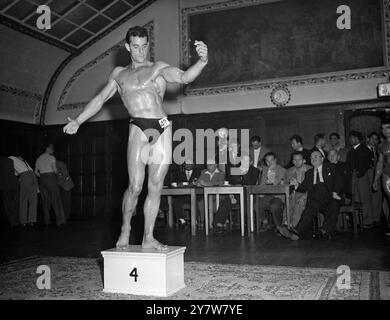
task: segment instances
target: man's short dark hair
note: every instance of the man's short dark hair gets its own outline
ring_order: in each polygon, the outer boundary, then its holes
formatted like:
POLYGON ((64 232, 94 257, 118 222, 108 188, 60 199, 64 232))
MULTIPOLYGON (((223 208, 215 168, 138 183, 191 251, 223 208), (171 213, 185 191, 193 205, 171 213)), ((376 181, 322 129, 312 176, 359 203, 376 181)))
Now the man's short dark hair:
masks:
POLYGON ((297 135, 293 135, 290 139, 290 141, 293 141, 294 140, 298 143, 303 144, 303 140, 301 136, 297 135))
POLYGON ((381 125, 390 125, 390 118, 385 118, 384 120, 383 118, 381 125))
POLYGON ((148 42, 149 42, 149 35, 147 29, 143 27, 140 26, 136 26, 129 29, 126 35, 126 39, 125 39, 127 44, 130 44, 130 38, 133 37, 137 37, 142 38, 146 37, 148 42))
POLYGON ((253 136, 250 140, 251 144, 253 142, 261 142, 261 137, 259 136, 253 136))
POLYGON ((363 134, 357 131, 350 131, 349 136, 350 138, 351 136, 357 138, 359 141, 360 142, 364 141, 363 140, 363 134))
POLYGON ((333 138, 331 137, 337 137, 335 138, 340 139, 340 135, 338 133, 334 132, 329 135, 329 139, 333 138))
POLYGON ((264 159, 265 159, 269 156, 273 156, 274 160, 275 159, 277 158, 275 153, 273 152, 269 152, 264 155, 264 159))
POLYGON ((380 135, 376 132, 371 132, 368 136, 368 138, 370 138, 375 135, 375 137, 376 135, 378 139, 380 139, 380 135))
POLYGON ((296 155, 300 155, 304 160, 304 156, 303 152, 299 151, 294 151, 292 154, 292 158, 296 155))
POLYGON ((316 134, 314 138, 314 142, 316 145, 318 141, 322 139, 325 139, 325 134, 321 133, 317 134, 316 134))

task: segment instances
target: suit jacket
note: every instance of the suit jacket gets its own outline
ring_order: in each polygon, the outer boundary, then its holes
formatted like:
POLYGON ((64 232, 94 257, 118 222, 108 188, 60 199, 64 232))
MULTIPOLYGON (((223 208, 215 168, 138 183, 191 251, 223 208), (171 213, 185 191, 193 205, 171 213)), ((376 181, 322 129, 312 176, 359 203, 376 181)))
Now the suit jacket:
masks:
POLYGON ((179 184, 183 184, 183 182, 186 182, 190 184, 194 182, 194 180, 198 179, 200 174, 200 173, 198 170, 194 169, 193 168, 192 173, 189 180, 187 177, 185 170, 181 169, 182 170, 178 171, 175 181, 176 182, 179 184))
MULTIPOLYGON (((264 146, 262 146, 260 152, 258 160, 257 165, 258 168, 263 166, 264 164, 263 159, 264 161, 264 156, 271 151, 271 150, 264 146)), ((253 161, 255 161, 254 154, 254 148, 252 147, 250 147, 249 152, 250 156, 253 161)))
POLYGON ((340 180, 335 172, 333 167, 329 164, 323 163, 322 170, 322 175, 325 182, 314 185, 314 168, 309 169, 305 174, 305 177, 303 181, 298 187, 295 191, 303 193, 306 192, 308 193, 308 199, 310 199, 318 201, 322 204, 328 203, 332 198, 332 193, 335 192, 339 194, 341 193, 342 187, 340 180))
MULTIPOLYGON (((311 150, 303 148, 305 149, 302 150, 303 156, 303 157, 305 160, 307 165, 311 165, 311 150)), ((290 159, 289 163, 284 167, 287 169, 288 169, 294 166, 292 160, 293 162, 293 153, 291 153, 290 159)))
POLYGON ((0 189, 3 190, 17 190, 19 186, 19 184, 16 176, 15 175, 14 164, 12 160, 6 157, 0 157, 0 189))
POLYGON ((332 167, 338 179, 338 183, 340 184, 341 190, 341 194, 339 195, 351 194, 352 186, 352 182, 348 178, 348 173, 347 166, 346 164, 342 162, 338 162, 337 164, 330 164, 332 167))
POLYGON ((346 162, 348 169, 350 175, 352 175, 355 170, 356 173, 356 177, 359 178, 363 177, 366 173, 373 165, 372 159, 373 155, 369 148, 365 145, 361 144, 355 149, 353 148, 348 151, 347 158, 347 162, 346 162))
POLYGON ((64 162, 57 160, 56 162, 57 172, 58 170, 57 177, 57 181, 60 186, 64 189, 68 191, 70 191, 74 186, 74 184, 69 174, 67 166, 64 162))
MULTIPOLYGON (((282 184, 282 180, 283 182, 285 178, 286 173, 286 169, 279 165, 276 165, 275 172, 276 172, 275 179, 275 185, 284 184, 284 182, 282 184)), ((262 173, 261 179, 260 181, 260 185, 266 185, 267 183, 267 174, 268 176, 269 167, 265 167, 262 173)))
POLYGON ((247 173, 243 175, 232 175, 230 171, 232 167, 229 167, 229 176, 228 180, 231 185, 256 185, 258 182, 260 171, 259 169, 251 165, 247 173))

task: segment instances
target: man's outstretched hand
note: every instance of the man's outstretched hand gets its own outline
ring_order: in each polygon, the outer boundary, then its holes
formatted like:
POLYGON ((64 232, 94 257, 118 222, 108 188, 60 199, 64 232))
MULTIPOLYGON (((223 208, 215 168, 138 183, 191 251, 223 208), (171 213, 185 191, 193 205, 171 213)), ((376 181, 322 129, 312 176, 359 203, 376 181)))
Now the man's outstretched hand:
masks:
POLYGON ((194 43, 195 47, 196 45, 196 50, 199 57, 202 62, 208 62, 208 49, 207 45, 203 42, 201 41, 197 41, 197 39, 194 43))
POLYGON ((63 131, 64 133, 72 135, 77 133, 78 130, 80 126, 79 122, 76 120, 74 120, 69 117, 66 119, 70 122, 64 127, 63 131))

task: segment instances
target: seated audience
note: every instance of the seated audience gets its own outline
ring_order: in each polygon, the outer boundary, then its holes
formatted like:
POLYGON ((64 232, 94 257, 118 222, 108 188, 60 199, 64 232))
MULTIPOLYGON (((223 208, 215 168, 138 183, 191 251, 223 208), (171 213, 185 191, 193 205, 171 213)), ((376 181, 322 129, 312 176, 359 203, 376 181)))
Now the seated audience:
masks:
MULTIPOLYGON (((297 151, 293 153, 293 162, 294 166, 290 168, 286 172, 286 176, 285 180, 287 184, 291 184, 291 182, 295 180, 299 183, 303 182, 305 175, 305 173, 312 167, 307 164, 303 156, 302 152, 297 151)), ((297 225, 301 217, 303 211, 305 207, 307 198, 307 193, 296 192, 290 195, 290 210, 291 224, 294 228, 297 225)))
MULTIPOLYGON (((197 187, 221 186, 224 184, 225 174, 219 170, 215 160, 209 159, 207 162, 207 168, 202 171, 199 178, 196 182, 197 187)), ((198 225, 203 226, 205 217, 204 199, 203 198, 198 202, 198 206, 200 214, 200 220, 198 225)), ((212 219, 209 219, 209 228, 213 229, 212 228, 212 219)), ((213 202, 213 207, 215 207, 215 199, 213 202)))
MULTIPOLYGON (((200 174, 198 170, 197 171, 191 159, 187 159, 178 172, 174 181, 177 183, 178 187, 188 186, 190 185, 194 185, 199 177, 200 174)), ((173 208, 176 219, 178 225, 186 225, 187 223, 185 219, 186 218, 183 214, 183 206, 186 204, 190 205, 190 197, 186 196, 174 196, 173 199, 173 208)))
POLYGON ((340 189, 340 196, 344 201, 345 195, 350 194, 350 188, 347 183, 348 183, 348 172, 347 165, 343 162, 340 161, 340 154, 335 149, 331 149, 328 154, 328 160, 330 165, 332 166, 335 173, 337 175, 339 179, 340 189))
MULTIPOLYGON (((239 174, 232 174, 232 172, 229 172, 229 184, 234 185, 256 185, 258 181, 260 170, 254 167, 253 163, 248 155, 243 155, 241 161, 239 169, 239 174)), ((228 220, 229 213, 231 212, 233 205, 237 204, 238 197, 234 195, 230 195, 222 199, 219 206, 214 218, 214 223, 217 228, 222 228, 224 231, 227 227, 228 223, 232 223, 233 222, 228 220)))
MULTIPOLYGON (((271 225, 269 222, 265 211, 268 210, 271 212, 274 224, 277 226, 282 224, 283 213, 284 205, 283 201, 279 198, 275 196, 269 195, 259 196, 259 203, 257 213, 257 221, 259 221, 257 228, 258 231, 263 232, 270 229, 271 225)), ((277 163, 277 158, 275 153, 271 152, 265 155, 265 160, 266 166, 263 170, 262 177, 261 175, 260 185, 277 185, 284 184, 284 180, 286 172, 286 169, 285 169, 277 163)))
POLYGON ((341 186, 338 178, 331 165, 325 162, 320 151, 314 151, 311 155, 311 164, 314 166, 306 172, 303 182, 299 184, 297 180, 290 181, 295 187, 296 192, 307 193, 307 200, 305 208, 302 214, 301 218, 296 227, 289 230, 286 226, 276 227, 281 235, 292 240, 296 240, 306 238, 312 238, 313 234, 313 220, 319 212, 323 213, 325 217, 323 225, 319 231, 319 236, 326 239, 330 239, 335 229, 338 217, 339 209, 339 203, 341 186))
MULTIPOLYGON (((310 150, 303 148, 303 138, 298 135, 293 135, 290 139, 292 150, 293 148, 293 152, 297 151, 302 152, 304 158, 306 162, 306 164, 310 164, 310 154, 311 154, 310 150)), ((288 169, 294 166, 292 157, 292 153, 291 156, 289 163, 284 167, 287 169, 288 169)))
POLYGON ((363 135, 359 132, 355 131, 351 131, 349 135, 349 141, 352 147, 347 154, 347 161, 348 173, 352 180, 352 193, 354 197, 353 201, 359 201, 362 203, 363 217, 363 228, 371 228, 373 223, 373 202, 371 188, 371 181, 369 175, 369 169, 373 167, 372 154, 370 150, 363 142, 363 135))
POLYGON ((327 161, 327 153, 324 149, 326 143, 325 134, 319 133, 320 134, 316 134, 314 138, 314 146, 311 151, 311 153, 314 151, 319 151, 322 155, 324 159, 324 161, 327 161))
POLYGON ((18 156, 10 156, 9 159, 11 159, 13 162, 15 174, 18 178, 19 182, 19 220, 22 226, 26 226, 26 224, 33 226, 37 222, 38 188, 38 183, 32 168, 22 157, 18 156))
POLYGON ((338 152, 340 159, 339 161, 344 162, 346 162, 347 150, 341 143, 339 134, 335 132, 334 132, 329 135, 329 143, 327 144, 326 145, 324 149, 327 153, 328 152, 332 149, 336 150, 338 152))

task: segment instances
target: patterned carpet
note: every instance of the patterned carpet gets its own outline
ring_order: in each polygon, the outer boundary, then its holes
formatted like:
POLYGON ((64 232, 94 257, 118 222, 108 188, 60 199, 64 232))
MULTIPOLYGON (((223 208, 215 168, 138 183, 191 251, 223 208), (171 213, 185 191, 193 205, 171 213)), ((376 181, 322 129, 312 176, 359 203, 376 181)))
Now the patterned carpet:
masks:
MULTIPOLYGON (((336 270, 317 268, 278 267, 266 266, 216 264, 193 262, 185 262, 185 278, 186 288, 166 299, 201 300, 213 300, 217 299, 236 300, 242 299, 249 300, 282 300, 286 299, 309 300, 331 300, 335 299, 364 300, 390 299, 390 272, 370 271, 351 271, 351 289, 339 290, 336 285, 337 279, 336 270)), ((93 299, 112 300, 157 299, 153 297, 148 297, 128 295, 103 293, 102 267, 103 261, 89 258, 49 257, 34 256, 0 265, 0 299, 93 299), (35 284, 39 275, 36 268, 41 265, 51 266, 51 290, 39 290, 35 284)))

